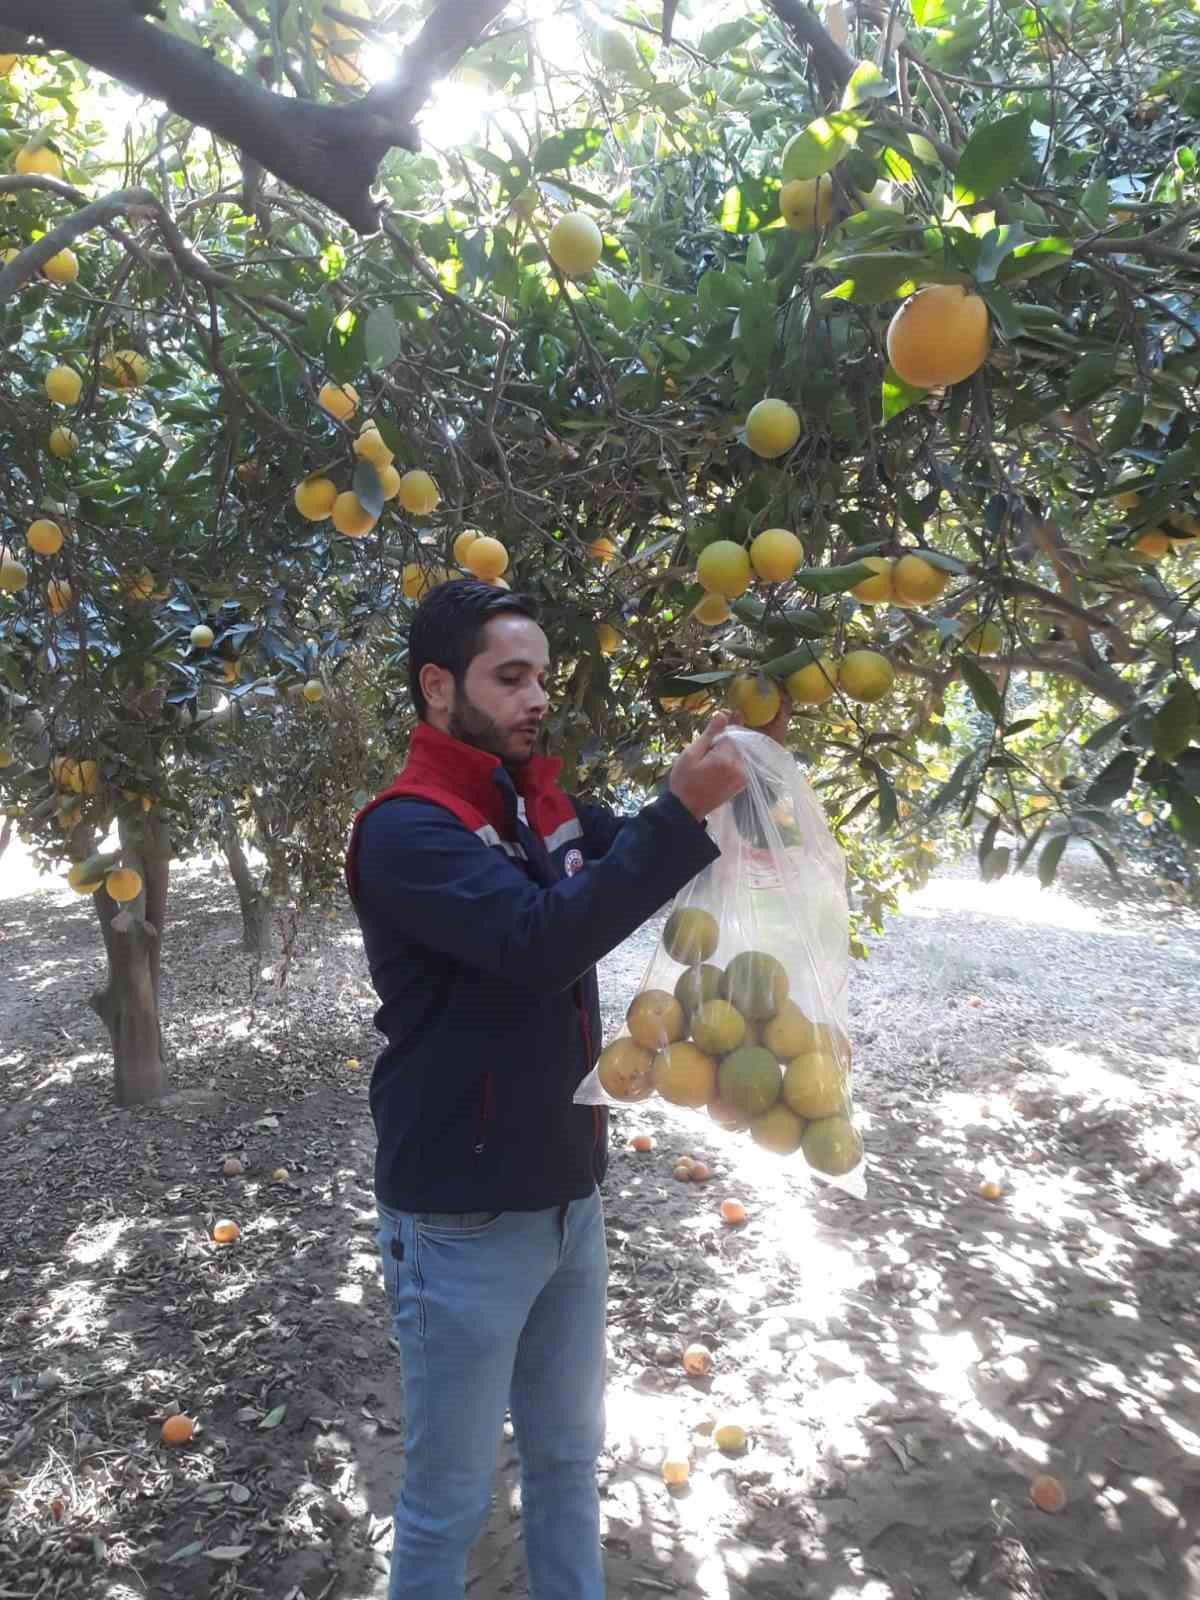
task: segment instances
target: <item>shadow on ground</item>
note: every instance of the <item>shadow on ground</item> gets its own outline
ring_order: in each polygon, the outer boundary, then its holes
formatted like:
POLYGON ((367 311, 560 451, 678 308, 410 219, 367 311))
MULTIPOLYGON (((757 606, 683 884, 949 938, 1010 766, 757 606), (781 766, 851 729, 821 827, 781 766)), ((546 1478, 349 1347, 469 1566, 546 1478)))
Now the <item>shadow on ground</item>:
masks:
MULTIPOLYGON (((808 1187, 795 1170, 699 1119, 653 1103, 617 1117, 607 1195, 612 1269, 609 1441, 602 1474, 610 1594, 841 1600, 1196 1600, 1200 1595, 1200 1368, 1198 1354, 1200 1101, 1187 993, 1195 994, 1196 935, 1178 928, 1155 973, 1156 992, 1182 999, 1139 1018, 1128 994, 1151 929, 1138 912, 1080 902, 1081 928, 993 918, 1007 956, 971 954, 978 914, 952 903, 909 912, 855 983, 860 1087, 874 1169, 866 1200, 808 1187), (1038 995, 1001 1026, 993 1016, 1031 960, 1072 974, 1052 1006, 1038 995), (667 1491, 658 1471, 666 1443, 683 1433, 693 1456, 688 1489, 667 1491), (729 1459, 711 1446, 712 1423, 727 1415, 748 1427, 747 1453, 729 1459), (1053 1516, 1030 1504, 1029 1483, 1040 1472, 1061 1480, 1067 1505, 1053 1516), (707 1155, 716 1175, 706 1187, 671 1179, 681 1151, 707 1155), (689 1380, 678 1357, 697 1338, 712 1349, 711 1375, 689 1380), (728 1193, 746 1199, 749 1223, 725 1229, 717 1208, 728 1193), (655 1150, 634 1155, 624 1138, 650 1130, 655 1150), (979 1197, 982 1176, 1002 1183, 1000 1202, 979 1197)), ((5 902, 0 1049, 10 1096, 0 1127, 0 1192, 6 1248, 0 1283, 0 1592, 6 1596, 194 1597, 256 1591, 284 1600, 374 1600, 384 1594, 392 1493, 401 1462, 401 1400, 375 1257, 366 1069, 374 1052, 369 996, 352 920, 307 929, 283 989, 251 1010, 237 920, 222 882, 195 871, 181 875, 163 965, 176 1098, 132 1113, 111 1109, 101 1028, 79 1002, 100 973, 90 908, 38 893, 5 902), (176 1405, 199 1422, 193 1444, 173 1452, 158 1443, 162 1417, 176 1405), (228 1215, 243 1229, 235 1246, 214 1246, 210 1226, 228 1215), (231 1153, 245 1171, 221 1176, 231 1153)), ((474 1597, 525 1593, 513 1444, 501 1440, 494 1512, 471 1562, 474 1597)))

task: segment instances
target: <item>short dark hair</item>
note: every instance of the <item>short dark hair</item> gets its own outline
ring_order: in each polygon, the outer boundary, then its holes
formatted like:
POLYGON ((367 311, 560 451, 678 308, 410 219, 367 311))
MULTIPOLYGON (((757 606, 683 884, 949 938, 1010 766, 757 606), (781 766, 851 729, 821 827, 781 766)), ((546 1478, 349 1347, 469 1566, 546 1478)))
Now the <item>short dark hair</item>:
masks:
POLYGON ((482 633, 487 623, 498 615, 518 615, 537 621, 537 610, 533 599, 474 579, 455 579, 432 587, 419 602, 410 627, 408 650, 408 671, 410 694, 419 719, 426 719, 427 705, 419 680, 423 667, 429 662, 452 672, 456 688, 461 691, 469 665, 482 651, 482 633))

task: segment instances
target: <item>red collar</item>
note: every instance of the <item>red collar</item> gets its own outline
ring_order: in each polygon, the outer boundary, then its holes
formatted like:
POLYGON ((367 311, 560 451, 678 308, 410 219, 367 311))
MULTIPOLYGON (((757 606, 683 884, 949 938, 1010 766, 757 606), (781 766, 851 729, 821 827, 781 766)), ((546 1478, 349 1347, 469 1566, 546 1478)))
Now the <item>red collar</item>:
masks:
POLYGON ((562 762, 556 758, 536 756, 510 774, 498 758, 454 738, 421 721, 414 732, 405 766, 389 785, 364 806, 355 817, 348 842, 345 867, 348 890, 352 899, 357 895, 357 849, 360 825, 370 811, 391 798, 411 794, 443 805, 473 830, 480 814, 505 837, 512 837, 510 807, 503 790, 513 790, 524 804, 529 826, 544 838, 575 815, 571 800, 556 785, 562 762))
MULTIPOLYGON (((397 781, 432 785, 451 790, 490 818, 503 817, 503 801, 496 775, 504 768, 500 758, 454 738, 421 720, 413 734, 407 759, 397 781)), ((515 769, 508 769, 508 775, 516 791, 524 801, 531 816, 540 809, 539 801, 557 792, 557 777, 562 765, 559 758, 536 755, 515 769)))

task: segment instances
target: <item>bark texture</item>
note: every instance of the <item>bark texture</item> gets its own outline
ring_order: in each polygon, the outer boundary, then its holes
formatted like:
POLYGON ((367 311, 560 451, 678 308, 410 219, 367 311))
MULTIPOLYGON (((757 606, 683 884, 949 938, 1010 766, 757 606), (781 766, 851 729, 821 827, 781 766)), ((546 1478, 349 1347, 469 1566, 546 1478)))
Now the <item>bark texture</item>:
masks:
POLYGON ((242 919, 242 944, 245 951, 263 958, 272 956, 275 946, 273 919, 275 895, 271 883, 264 887, 257 882, 243 847, 236 818, 227 812, 222 821, 221 839, 223 852, 238 896, 242 919))
POLYGON ((123 863, 140 872, 144 888, 136 900, 119 906, 102 887, 92 895, 104 940, 108 965, 106 985, 91 996, 88 1002, 106 1024, 113 1049, 115 1098, 122 1107, 159 1099, 167 1087, 159 1011, 161 947, 169 878, 169 840, 165 823, 150 812, 133 825, 122 819, 120 829, 123 863))

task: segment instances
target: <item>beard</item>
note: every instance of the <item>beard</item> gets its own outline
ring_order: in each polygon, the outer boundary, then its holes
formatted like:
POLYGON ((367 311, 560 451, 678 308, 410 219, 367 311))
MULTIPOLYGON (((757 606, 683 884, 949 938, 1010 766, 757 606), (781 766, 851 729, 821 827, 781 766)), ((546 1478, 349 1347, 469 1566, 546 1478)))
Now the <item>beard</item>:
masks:
POLYGON ((462 688, 457 688, 455 706, 448 719, 448 732, 456 739, 498 757, 508 767, 518 767, 527 763, 534 750, 517 755, 506 750, 508 739, 500 725, 472 702, 462 688))

